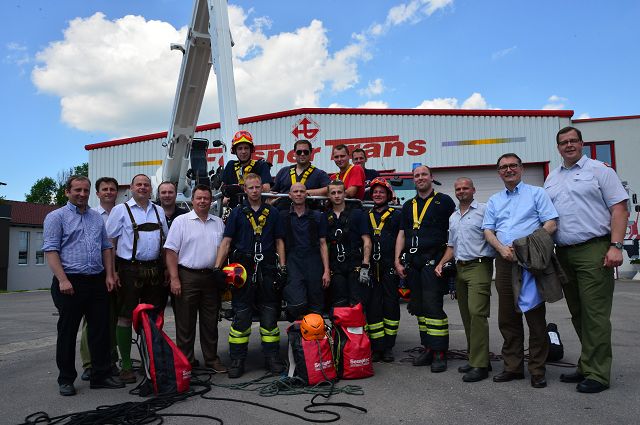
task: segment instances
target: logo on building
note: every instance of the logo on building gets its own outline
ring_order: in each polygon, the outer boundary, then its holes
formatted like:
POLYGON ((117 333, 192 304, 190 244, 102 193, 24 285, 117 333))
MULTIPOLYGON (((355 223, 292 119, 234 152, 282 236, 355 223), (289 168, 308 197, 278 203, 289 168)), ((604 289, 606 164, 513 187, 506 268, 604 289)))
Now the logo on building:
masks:
POLYGON ((297 140, 302 139, 306 139, 311 141, 316 138, 320 130, 319 125, 313 120, 307 117, 304 117, 296 123, 294 127, 291 132, 297 140))

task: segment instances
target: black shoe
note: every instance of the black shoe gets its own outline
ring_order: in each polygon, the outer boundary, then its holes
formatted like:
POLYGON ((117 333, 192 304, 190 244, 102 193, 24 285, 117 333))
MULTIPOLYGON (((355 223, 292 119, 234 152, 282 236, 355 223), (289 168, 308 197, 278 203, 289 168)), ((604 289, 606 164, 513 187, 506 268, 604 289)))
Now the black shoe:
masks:
POLYGON ((285 371, 285 366, 283 362, 280 358, 278 354, 272 354, 265 357, 265 367, 270 373, 275 374, 280 374, 285 371))
POLYGON ((373 351, 372 354, 372 362, 378 362, 382 361, 383 357, 383 352, 381 351, 373 351))
POLYGON ((462 380, 465 382, 477 382, 486 379, 488 376, 488 368, 474 368, 472 367, 464 374, 462 380))
POLYGON ((431 373, 438 373, 443 372, 447 370, 447 361, 446 352, 442 351, 434 352, 433 359, 431 366, 431 373))
POLYGON ((59 384, 59 391, 60 395, 65 396, 72 396, 76 395, 76 390, 73 384, 59 384))
POLYGON ((232 360, 231 365, 228 371, 228 377, 232 379, 233 379, 241 377, 244 373, 244 360, 242 359, 236 359, 232 360))
POLYGON ((89 384, 91 389, 113 389, 124 388, 125 384, 119 380, 112 377, 108 377, 98 381, 93 381, 89 384))
POLYGON ((118 377, 120 372, 120 371, 116 364, 114 362, 111 366, 111 370, 110 370, 112 378, 113 377, 118 377))
POLYGON ((531 386, 534 388, 544 388, 547 386, 547 382, 545 378, 545 375, 531 375, 531 386))
POLYGON ((474 368, 468 363, 464 365, 457 368, 459 373, 463 373, 465 374, 472 370, 474 368))
POLYGON ((81 376, 81 380, 84 381, 90 381, 91 375, 91 368, 85 368, 81 376))
POLYGON ((413 359, 413 366, 424 366, 431 365, 433 360, 433 350, 432 352, 430 348, 425 348, 423 352, 417 357, 413 359))
POLYGON ((383 353, 382 356, 382 361, 385 362, 389 363, 394 361, 395 360, 392 348, 386 348, 383 353))
POLYGON ((505 370, 499 374, 493 377, 493 381, 496 382, 508 382, 514 380, 519 380, 524 379, 524 373, 522 373, 510 372, 505 370))
POLYGON ((561 374, 560 377, 560 381, 566 383, 579 383, 585 380, 585 376, 580 373, 576 371, 576 372, 569 374, 561 374))
POLYGON ((610 387, 597 381, 588 378, 577 384, 576 388, 578 392, 585 393, 598 393, 608 389, 610 387))

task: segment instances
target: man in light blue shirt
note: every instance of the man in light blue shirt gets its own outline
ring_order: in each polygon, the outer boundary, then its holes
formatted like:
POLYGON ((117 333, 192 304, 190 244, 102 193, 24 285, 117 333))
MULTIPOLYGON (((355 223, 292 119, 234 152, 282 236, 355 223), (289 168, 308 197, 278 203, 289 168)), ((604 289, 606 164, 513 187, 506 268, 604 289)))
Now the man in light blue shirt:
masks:
POLYGON ((560 215, 555 239, 557 244, 556 252, 561 265, 569 280, 563 289, 572 318, 572 322, 581 343, 582 348, 577 370, 573 373, 560 375, 561 382, 576 383, 577 392, 598 393, 609 387, 612 358, 610 313, 611 315, 614 287, 613 269, 623 263, 622 247, 628 218, 627 205, 628 195, 614 170, 599 161, 589 159, 582 154, 583 142, 580 131, 572 127, 565 127, 559 131, 556 137, 557 147, 563 161, 561 166, 551 172, 544 185, 560 215))
POLYGON ((511 244, 516 239, 527 236, 542 226, 551 235, 555 230, 558 215, 549 197, 542 188, 529 185, 522 182, 523 165, 521 159, 515 153, 508 153, 501 156, 497 162, 499 174, 505 185, 505 189, 495 194, 489 199, 483 222, 485 237, 489 243, 499 254, 496 258, 496 288, 499 299, 499 327, 504 339, 502 354, 504 361, 504 371, 493 378, 494 382, 504 382, 524 378, 524 330, 520 310, 524 312, 529 328, 529 357, 528 368, 531 375, 531 385, 535 388, 546 388, 545 363, 548 351, 548 345, 546 332, 545 305, 538 291, 533 278, 528 271, 523 270, 521 294, 517 301, 520 311, 516 310, 512 284, 512 265, 516 260, 511 244))
POLYGON ((75 367, 75 355, 76 337, 82 316, 86 317, 88 328, 88 343, 93 363, 90 388, 120 388, 125 385, 110 377, 108 311, 108 303, 107 292, 114 289, 115 283, 112 265, 112 246, 107 237, 103 221, 98 213, 88 207, 88 199, 90 188, 90 180, 83 176, 71 176, 66 183, 65 192, 69 202, 64 206, 48 214, 45 219, 43 235, 44 239, 43 248, 49 265, 54 275, 51 289, 52 299, 59 312, 57 328, 58 332, 56 351, 56 361, 59 371, 58 381, 60 395, 71 396, 77 394, 73 383, 77 375, 75 367))
POLYGON ((496 252, 485 239, 482 227, 486 204, 474 200, 475 189, 472 179, 461 177, 454 182, 455 195, 459 202, 459 206, 449 218, 449 236, 445 253, 435 270, 436 275, 441 276, 443 265, 455 257, 456 263, 456 284, 458 303, 466 335, 469 354, 469 363, 458 368, 459 373, 464 373, 463 382, 476 382, 487 378, 489 369, 489 330, 488 319, 490 311, 491 282, 493 271, 493 262, 496 252))

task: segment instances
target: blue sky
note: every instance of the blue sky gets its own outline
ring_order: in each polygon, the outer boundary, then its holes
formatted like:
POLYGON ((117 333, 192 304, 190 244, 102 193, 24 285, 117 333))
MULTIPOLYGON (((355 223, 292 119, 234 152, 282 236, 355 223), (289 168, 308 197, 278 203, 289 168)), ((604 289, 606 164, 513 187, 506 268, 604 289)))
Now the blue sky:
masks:
MULTIPOLYGON (((411 0, 399 1, 247 1, 230 2, 239 115, 246 116, 301 107, 319 107, 573 109, 575 118, 640 114, 638 81, 640 28, 640 1, 544 1, 411 0)), ((169 42, 183 42, 192 11, 190 2, 182 0, 7 0, 3 5, 4 22, 0 32, 0 76, 3 88, 0 100, 6 121, 2 146, 8 159, 0 173, 0 195, 19 201, 37 179, 89 160, 83 145, 116 138, 167 130, 180 62, 179 53, 168 51, 169 42)), ((214 83, 210 83, 199 123, 218 122, 214 83)))

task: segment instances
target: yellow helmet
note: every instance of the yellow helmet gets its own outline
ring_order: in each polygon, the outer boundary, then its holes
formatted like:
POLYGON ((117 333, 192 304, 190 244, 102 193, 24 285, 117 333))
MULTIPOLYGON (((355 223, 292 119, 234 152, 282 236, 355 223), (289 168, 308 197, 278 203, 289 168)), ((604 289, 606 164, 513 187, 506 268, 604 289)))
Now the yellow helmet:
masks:
POLYGON ((238 263, 231 263, 223 268, 222 270, 227 276, 226 283, 238 289, 243 287, 245 283, 247 278, 247 274, 246 270, 242 264, 238 263))

